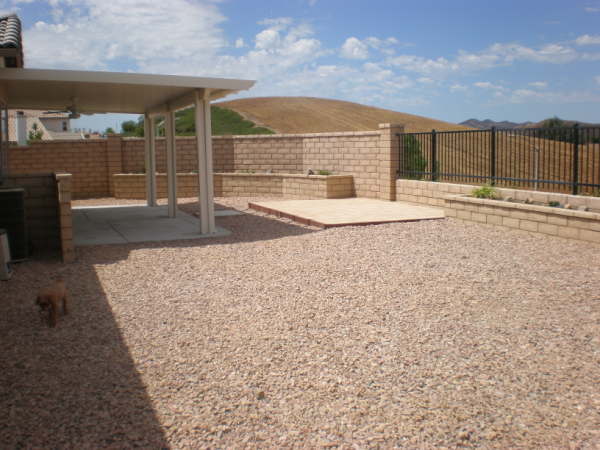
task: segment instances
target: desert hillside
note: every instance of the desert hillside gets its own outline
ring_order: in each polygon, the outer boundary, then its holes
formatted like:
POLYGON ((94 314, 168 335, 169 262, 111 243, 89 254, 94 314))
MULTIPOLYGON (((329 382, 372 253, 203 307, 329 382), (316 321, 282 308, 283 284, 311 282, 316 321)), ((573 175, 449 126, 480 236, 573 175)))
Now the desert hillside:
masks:
POLYGON ((267 127, 278 133, 305 133, 339 131, 359 131, 376 130, 379 123, 400 123, 405 125, 407 131, 456 130, 470 128, 459 125, 410 114, 383 109, 350 102, 328 99, 305 97, 256 97, 216 103, 216 106, 228 108, 237 112, 257 125, 267 127))

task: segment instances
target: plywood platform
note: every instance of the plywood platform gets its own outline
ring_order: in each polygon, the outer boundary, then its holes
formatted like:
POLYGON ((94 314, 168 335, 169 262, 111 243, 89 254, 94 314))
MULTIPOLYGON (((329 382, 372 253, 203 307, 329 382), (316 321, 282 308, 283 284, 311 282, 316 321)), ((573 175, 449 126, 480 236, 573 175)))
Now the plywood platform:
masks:
POLYGON ((346 199, 306 200, 292 200, 257 202, 249 202, 249 208, 279 217, 288 218, 299 223, 325 228, 344 226, 369 225, 386 223, 441 219, 445 217, 443 209, 414 205, 402 202, 393 202, 373 199, 359 198, 350 198, 346 199))

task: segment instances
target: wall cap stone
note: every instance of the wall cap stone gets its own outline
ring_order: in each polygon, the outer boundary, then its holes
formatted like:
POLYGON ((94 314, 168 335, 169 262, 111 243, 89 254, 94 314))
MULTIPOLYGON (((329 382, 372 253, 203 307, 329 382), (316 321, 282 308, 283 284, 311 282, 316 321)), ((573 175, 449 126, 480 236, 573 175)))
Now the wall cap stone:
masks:
MULTIPOLYGON (((245 177, 258 177, 281 178, 313 179, 342 179, 353 178, 353 175, 317 175, 295 174, 276 173, 272 174, 262 173, 242 173, 220 172, 215 172, 212 176, 222 176, 245 177)), ((121 173, 119 174, 113 174, 112 177, 145 177, 146 173, 121 173)), ((197 176, 198 174, 194 172, 178 172, 176 176, 197 176)), ((156 176, 161 177, 165 177, 167 173, 156 173, 156 176)))

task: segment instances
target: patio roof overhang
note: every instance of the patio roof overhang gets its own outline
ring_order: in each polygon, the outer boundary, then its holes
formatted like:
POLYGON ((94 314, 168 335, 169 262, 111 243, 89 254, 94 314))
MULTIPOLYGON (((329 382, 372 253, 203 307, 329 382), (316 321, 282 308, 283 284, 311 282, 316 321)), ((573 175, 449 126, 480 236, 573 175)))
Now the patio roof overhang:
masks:
POLYGON ((168 207, 169 217, 175 217, 177 212, 177 197, 175 111, 193 105, 196 110, 195 121, 198 170, 200 233, 211 234, 216 232, 213 203, 213 178, 211 122, 211 101, 253 86, 255 82, 247 80, 127 73, 11 68, 0 69, 0 99, 3 107, 12 109, 63 110, 80 113, 131 113, 144 115, 146 175, 146 192, 148 206, 156 206, 156 116, 164 116, 166 140, 168 207))
POLYGON ((194 104, 195 94, 199 91, 204 99, 211 101, 239 91, 248 89, 254 85, 255 81, 247 80, 130 73, 10 68, 0 69, 0 93, 9 109, 38 109, 75 110, 80 113, 109 113, 158 114, 183 108, 194 104))

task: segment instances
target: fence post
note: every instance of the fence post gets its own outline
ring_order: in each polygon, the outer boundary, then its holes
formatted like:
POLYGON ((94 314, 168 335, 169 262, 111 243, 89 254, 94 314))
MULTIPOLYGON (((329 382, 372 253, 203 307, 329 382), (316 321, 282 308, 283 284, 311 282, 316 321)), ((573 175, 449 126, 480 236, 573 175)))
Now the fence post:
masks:
POLYGON ((435 129, 432 129, 431 138, 431 181, 437 181, 438 177, 437 168, 437 142, 436 133, 435 129))
POLYGON ((572 195, 578 195, 579 181, 579 135, 578 122, 573 126, 574 138, 573 142, 574 144, 573 158, 572 165, 573 163, 572 174, 572 195))
POLYGON ((490 176, 491 176, 490 184, 495 186, 496 172, 496 127, 492 127, 490 137, 490 146, 491 152, 490 157, 491 167, 490 165, 491 172, 490 176))

